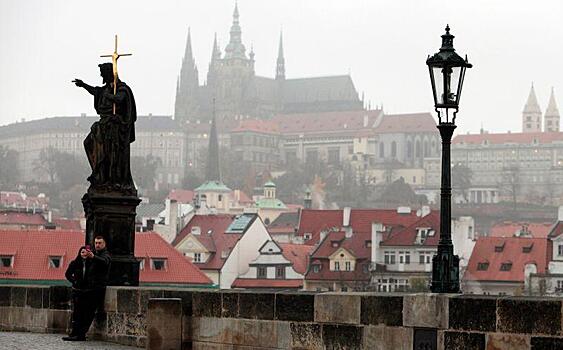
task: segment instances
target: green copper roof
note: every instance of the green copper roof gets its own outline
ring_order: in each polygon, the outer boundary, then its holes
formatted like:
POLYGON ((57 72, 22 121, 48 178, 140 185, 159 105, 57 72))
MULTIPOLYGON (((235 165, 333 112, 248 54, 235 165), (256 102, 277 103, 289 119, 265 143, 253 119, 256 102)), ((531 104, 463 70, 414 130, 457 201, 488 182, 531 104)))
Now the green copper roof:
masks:
POLYGON ((279 199, 267 198, 263 198, 256 201, 256 205, 258 208, 267 209, 287 209, 286 205, 281 201, 279 199))
POLYGON ((273 181, 269 181, 265 183, 264 186, 265 187, 276 187, 275 183, 271 182, 273 181))
POLYGON ((229 188, 221 182, 219 181, 207 181, 194 190, 196 192, 231 192, 231 189, 229 188))

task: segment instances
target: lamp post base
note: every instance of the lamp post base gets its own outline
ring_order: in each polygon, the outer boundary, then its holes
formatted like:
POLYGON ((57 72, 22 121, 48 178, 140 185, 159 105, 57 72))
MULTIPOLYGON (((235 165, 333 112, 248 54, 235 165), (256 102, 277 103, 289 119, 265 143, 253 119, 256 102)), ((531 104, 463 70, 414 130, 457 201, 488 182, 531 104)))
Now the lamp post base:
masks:
POLYGON ((432 293, 461 293, 459 277, 459 257, 453 253, 451 244, 449 247, 445 247, 439 246, 437 254, 433 258, 432 262, 433 266, 432 271, 432 279, 430 289, 432 293))

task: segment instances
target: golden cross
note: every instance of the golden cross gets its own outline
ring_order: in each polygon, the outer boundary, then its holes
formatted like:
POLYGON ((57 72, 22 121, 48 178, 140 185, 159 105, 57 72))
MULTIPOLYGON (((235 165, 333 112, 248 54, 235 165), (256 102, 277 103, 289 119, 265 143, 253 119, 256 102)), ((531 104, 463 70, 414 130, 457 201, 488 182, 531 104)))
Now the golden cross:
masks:
MULTIPOLYGON (((118 38, 116 34, 115 37, 115 46, 113 54, 109 55, 102 55, 99 57, 110 57, 112 58, 112 62, 114 81, 113 87, 114 89, 114 95, 116 95, 117 85, 118 74, 117 67, 117 61, 119 57, 124 56, 130 56, 133 54, 120 54, 117 52, 118 42, 118 38)), ((116 105, 114 101, 113 106, 113 113, 115 116, 116 112, 116 105)))

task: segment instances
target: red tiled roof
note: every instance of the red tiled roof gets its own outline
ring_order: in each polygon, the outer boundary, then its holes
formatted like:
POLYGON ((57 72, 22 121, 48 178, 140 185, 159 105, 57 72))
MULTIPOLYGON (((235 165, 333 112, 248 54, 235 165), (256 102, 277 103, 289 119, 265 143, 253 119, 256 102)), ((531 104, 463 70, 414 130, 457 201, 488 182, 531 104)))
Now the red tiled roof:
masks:
POLYGON ((382 115, 382 110, 373 110, 367 111, 359 110, 357 111, 318 112, 310 113, 284 114, 274 116, 273 121, 279 123, 279 129, 282 134, 295 134, 316 132, 320 133, 331 132, 344 133, 347 131, 357 132, 358 130, 371 127, 378 117, 382 115), (364 127, 364 116, 368 116, 368 123, 364 127))
MULTIPOLYGON (((84 244, 84 231, 76 231, 26 230, 26 231, 7 230, 0 232, 0 241, 2 245, 0 249, 0 254, 15 255, 13 268, 0 268, 0 279, 29 280, 65 280, 64 274, 68 265, 77 255, 79 247, 84 244), (48 256, 63 256, 61 269, 49 268, 48 256)), ((137 233, 135 239, 135 257, 166 257, 168 269, 161 271, 151 271, 149 260, 145 264, 145 268, 140 271, 140 282, 147 283, 196 284, 211 284, 212 282, 187 259, 168 244, 157 233, 137 233)))
POLYGON ((562 234, 563 234, 563 221, 558 221, 550 232, 548 236, 548 237, 552 239, 557 237, 562 234))
POLYGON ((278 123, 274 121, 253 119, 245 119, 240 121, 239 125, 230 132, 244 132, 248 131, 260 133, 276 134, 279 133, 279 127, 278 123))
POLYGON ((358 281, 364 281, 369 280, 370 276, 368 272, 364 272, 364 265, 369 264, 371 255, 371 248, 367 246, 366 241, 371 241, 371 232, 354 232, 352 236, 348 238, 345 237, 345 232, 330 232, 320 244, 317 249, 313 251, 309 266, 316 264, 322 265, 320 271, 315 273, 313 269, 309 268, 305 276, 305 280, 335 280, 358 281), (342 248, 353 254, 356 259, 356 266, 354 271, 345 271, 343 266, 341 271, 331 271, 329 265, 328 257, 342 248))
POLYGON ((440 238, 440 222, 439 211, 433 211, 421 218, 409 226, 405 228, 391 233, 388 237, 383 239, 380 245, 387 246, 411 246, 415 244, 418 232, 418 228, 430 228, 434 230, 434 235, 428 236, 420 246, 437 246, 440 238))
POLYGON ((227 234, 225 232, 234 219, 236 215, 219 214, 215 215, 195 215, 186 226, 181 231, 171 245, 176 247, 189 235, 191 235, 204 245, 211 255, 205 263, 195 263, 199 268, 205 270, 217 270, 221 269, 226 259, 222 257, 222 253, 229 251, 236 245, 242 234, 231 233, 227 234), (191 234, 192 227, 200 227, 200 235, 195 235, 191 234))
POLYGON ((78 231, 82 229, 79 219, 56 218, 55 218, 54 217, 53 222, 55 225, 57 230, 69 230, 78 231))
MULTIPOLYGON (((414 210, 407 214, 401 214, 393 209, 351 209, 350 224, 354 232, 367 232, 371 233, 371 224, 374 222, 381 223, 394 229, 398 229, 406 227, 419 220, 419 218, 414 210)), ((306 233, 312 233, 312 238, 304 243, 314 245, 320 240, 320 231, 335 228, 339 230, 342 226, 343 216, 343 210, 326 210, 302 209, 297 235, 302 236, 306 233)))
POLYGON ((178 189, 174 189, 169 192, 167 199, 175 200, 179 203, 184 204, 193 204, 194 192, 190 190, 178 189))
POLYGON ((249 279, 237 278, 233 283, 231 287, 234 288, 298 288, 302 288, 303 284, 303 279, 288 279, 284 280, 280 279, 249 279))
POLYGON ((23 208, 46 208, 48 201, 49 201, 47 197, 41 196, 34 197, 25 195, 25 194, 20 192, 0 191, 0 206, 8 207, 23 208))
POLYGON ((546 273, 551 254, 550 243, 549 239, 535 238, 528 238, 512 237, 508 238, 494 237, 480 237, 477 241, 470 257, 464 279, 474 281, 507 281, 523 282, 525 277, 524 272, 525 265, 531 263, 536 264, 538 273, 546 273), (501 271, 501 263, 512 263, 512 268, 508 271, 501 271), (488 269, 482 271, 478 270, 478 263, 489 263, 488 269), (527 253, 523 252, 523 248, 532 246, 531 252, 527 253), (503 247, 501 252, 496 252, 494 247, 503 247))
POLYGON ((162 283, 185 284, 212 284, 212 282, 202 271, 162 238, 159 234, 152 232, 146 233, 137 233, 135 241, 135 256, 139 258, 145 258, 145 268, 140 271, 140 281, 146 283, 162 283), (167 270, 154 270, 150 269, 150 258, 158 258, 161 257, 167 257, 167 270))
POLYGON ((504 144, 508 143, 525 144, 533 144, 535 139, 540 144, 545 144, 552 143, 555 141, 563 141, 563 132, 531 132, 529 133, 498 133, 492 134, 486 133, 480 134, 458 135, 452 140, 452 144, 470 144, 481 145, 486 141, 490 144, 504 144))
POLYGON ((304 274, 308 268, 309 255, 312 251, 314 247, 309 245, 299 244, 282 243, 278 243, 278 244, 282 250, 282 254, 285 258, 291 262, 295 271, 300 274, 304 274))
POLYGON ((498 223, 492 226, 490 230, 489 236, 494 237, 514 237, 516 232, 520 232, 525 225, 533 238, 547 238, 550 232, 554 226, 552 223, 534 223, 512 222, 501 222, 503 223, 498 223))
POLYGON ((0 212, 0 225, 31 225, 42 226, 47 224, 47 220, 40 214, 36 213, 36 214, 27 213, 9 212, 0 212))
POLYGON ((384 117, 380 124, 376 126, 375 131, 377 133, 406 133, 413 132, 411 133, 428 132, 438 132, 435 121, 430 113, 412 113, 410 114, 402 114, 384 115, 384 117))

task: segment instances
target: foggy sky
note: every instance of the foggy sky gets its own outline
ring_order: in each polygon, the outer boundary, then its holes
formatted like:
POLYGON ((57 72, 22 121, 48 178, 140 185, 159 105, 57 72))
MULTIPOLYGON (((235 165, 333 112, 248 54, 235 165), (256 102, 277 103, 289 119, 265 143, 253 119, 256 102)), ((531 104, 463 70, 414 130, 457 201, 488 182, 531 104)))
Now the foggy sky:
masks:
MULTIPOLYGON (((373 106, 383 104, 386 113, 433 112, 431 92, 425 58, 439 49, 445 25, 449 23, 457 52, 468 57, 475 67, 467 72, 458 120, 459 132, 477 132, 483 123, 485 129, 498 132, 521 131, 521 113, 533 80, 542 113, 546 109, 551 87, 555 87, 558 106, 563 106, 563 1, 502 1, 480 0, 462 1, 414 0, 408 1, 238 0, 243 41, 248 51, 254 47, 257 75, 274 77, 279 34, 283 30, 287 78, 343 74, 350 73, 360 96, 363 90, 373 106)), ((120 36, 119 51, 134 54, 119 60, 120 77, 134 89, 139 114, 171 115, 173 111, 176 81, 185 47, 187 31, 191 28, 193 50, 200 75, 200 84, 205 78, 212 48, 213 34, 217 32, 222 52, 228 42, 234 2, 225 0, 185 1, 93 1, 1 0, 0 5, 0 126, 22 119, 33 119, 56 116, 95 115, 91 95, 69 82, 75 77, 93 85, 101 85, 97 64, 104 61, 99 55, 112 53, 114 33, 120 36)))

